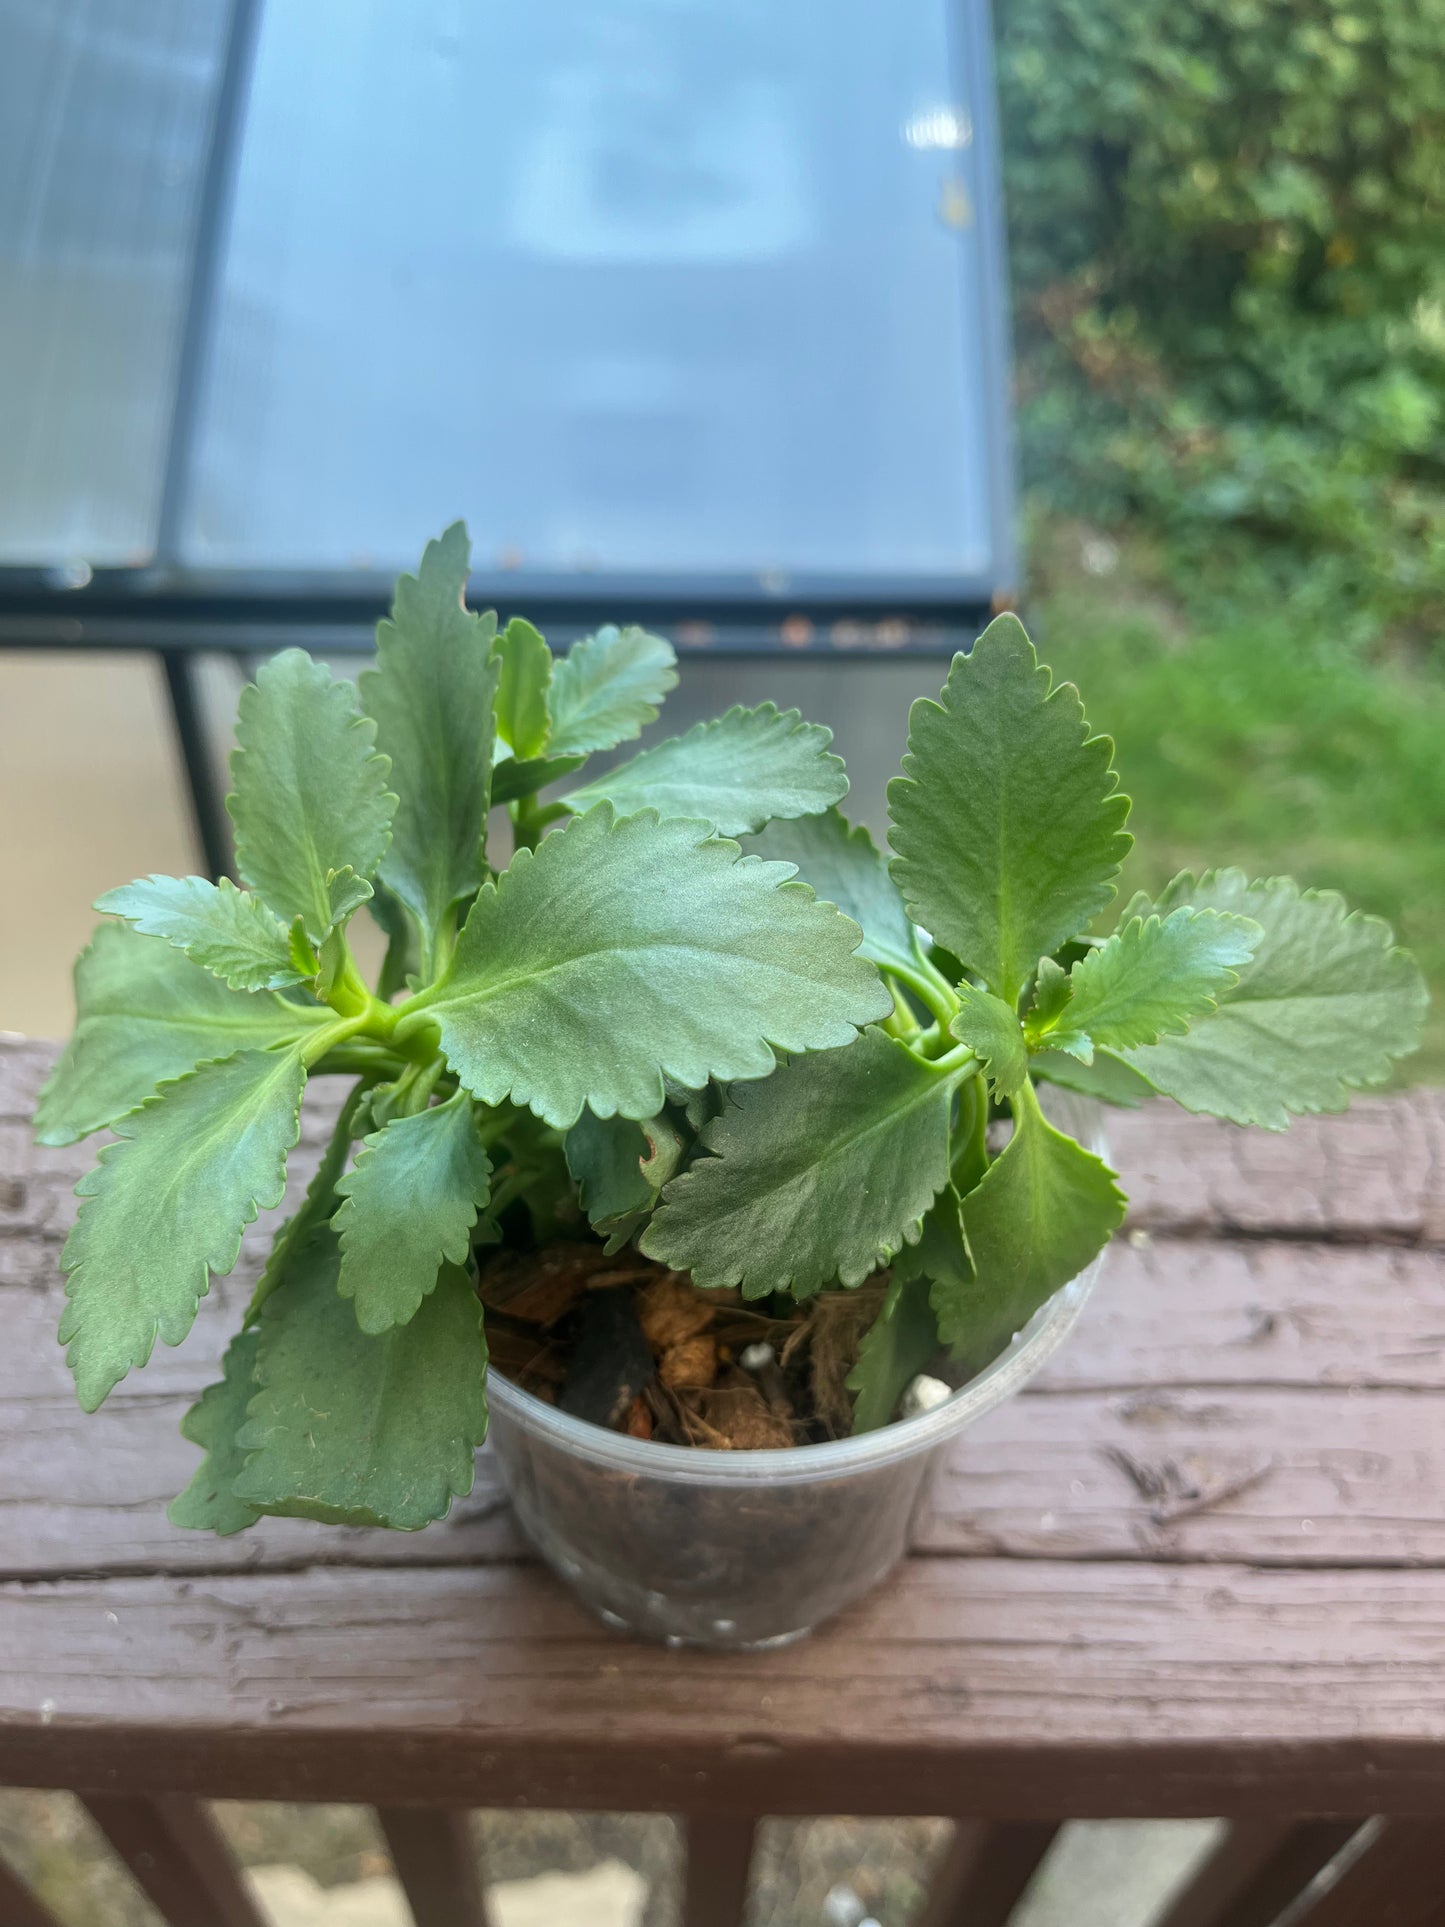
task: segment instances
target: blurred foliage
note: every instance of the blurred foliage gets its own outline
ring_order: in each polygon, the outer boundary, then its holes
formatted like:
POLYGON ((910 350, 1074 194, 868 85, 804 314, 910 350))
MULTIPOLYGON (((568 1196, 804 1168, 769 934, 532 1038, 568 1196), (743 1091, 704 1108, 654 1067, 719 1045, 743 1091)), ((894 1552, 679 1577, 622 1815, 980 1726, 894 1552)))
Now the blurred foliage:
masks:
POLYGON ((1171 597, 1172 557, 1135 533, 1114 544, 1056 517, 1040 518, 1033 534, 1035 592, 1029 610, 1041 653, 1059 675, 1077 681, 1086 693, 1090 718, 1114 737, 1138 842, 1127 860, 1120 893, 1157 888, 1180 869, 1205 867, 1222 853, 1255 876, 1290 874, 1341 893, 1355 906, 1387 919, 1424 968, 1433 996, 1422 1053, 1401 1064, 1401 1081, 1437 1083, 1445 1079, 1445 672, 1441 659, 1371 663, 1289 604, 1239 605, 1184 624, 1171 597))
POLYGON ((1445 78, 1439 8, 1407 0, 997 0, 999 63, 1021 395, 1020 427, 1026 480, 1053 508, 1115 523, 1136 516, 1168 539, 1197 594, 1285 593, 1351 645, 1439 634, 1445 606, 1445 78))

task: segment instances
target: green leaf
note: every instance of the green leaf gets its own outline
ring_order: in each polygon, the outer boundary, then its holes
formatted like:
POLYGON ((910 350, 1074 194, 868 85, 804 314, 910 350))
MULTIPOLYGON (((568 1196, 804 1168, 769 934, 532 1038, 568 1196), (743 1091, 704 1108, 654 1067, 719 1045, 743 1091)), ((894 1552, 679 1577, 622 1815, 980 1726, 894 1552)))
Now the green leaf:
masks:
POLYGON ((990 624, 969 655, 955 655, 940 701, 920 700, 912 707, 905 773, 888 784, 894 874, 912 916, 1005 1000, 1013 1004, 1040 959, 1086 924, 1114 895, 1114 879, 1132 839, 1123 831, 1129 800, 1117 794, 1110 739, 1090 736, 1076 688, 1053 685, 1016 617, 1002 616, 990 624))
POLYGON ((523 759, 507 757, 498 761, 494 770, 492 800, 494 804, 504 804, 535 793, 580 767, 587 760, 584 754, 523 759))
POLYGON ((77 960, 74 974, 78 1017, 76 1030, 41 1093, 35 1120, 37 1141, 48 1146, 69 1144, 137 1109, 159 1084, 179 1078, 200 1062, 295 1041, 334 1018, 332 1011, 291 1002, 271 993, 237 993, 164 942, 138 934, 130 925, 104 924, 77 960))
POLYGON ((1033 1076, 1120 1108, 1136 1109, 1158 1093, 1145 1078, 1106 1049, 1099 1049, 1087 1065, 1058 1050, 1043 1050, 1033 1057, 1029 1066, 1033 1076))
POLYGON ((500 661, 500 683, 496 700, 496 723, 498 734, 520 760, 539 757, 547 744, 549 726, 548 693, 554 671, 552 654, 541 634, 526 620, 514 617, 496 640, 496 651, 500 661))
POLYGON ((919 1234, 920 1222, 948 1178, 950 1101, 955 1081, 879 1030, 868 1029, 851 1047, 797 1057, 765 1080, 736 1087, 729 1107, 703 1130, 701 1143, 713 1156, 700 1158, 670 1184, 639 1245, 645 1253, 691 1275, 704 1288, 740 1287, 749 1298, 780 1290, 802 1297, 838 1279, 845 1287, 859 1284, 919 1234))
POLYGON ((243 1227, 283 1196, 287 1153, 297 1141, 305 1073, 299 1048, 280 1052, 245 1051, 223 1061, 201 1065, 116 1124, 117 1140, 102 1149, 97 1167, 76 1188, 83 1202, 62 1256, 68 1302, 59 1329, 83 1408, 93 1411, 131 1367, 145 1364, 157 1338, 176 1346, 189 1330, 211 1275, 226 1274, 236 1262, 243 1227))
POLYGON ((802 880, 810 885, 822 900, 833 903, 862 927, 861 953, 883 968, 920 969, 916 932, 883 858, 865 827, 851 825, 836 808, 794 820, 776 819, 743 846, 764 858, 794 863, 802 880))
POLYGON ((317 1169, 297 1210, 278 1229, 243 1319, 245 1327, 253 1326, 265 1302, 288 1278, 296 1260, 314 1234, 330 1223, 340 1199, 338 1185, 350 1155, 356 1120, 369 1094, 369 1087, 358 1082, 345 1099, 317 1169))
POLYGON ((662 1114, 643 1123, 623 1117, 599 1118, 586 1109, 565 1137, 564 1150, 569 1171, 578 1186, 579 1200, 594 1229, 604 1236, 608 1252, 620 1249, 653 1209, 660 1191, 675 1172, 684 1148, 682 1138, 662 1114))
POLYGON ((357 711, 355 690, 299 649, 289 649, 270 660, 241 695, 231 768, 234 791, 226 801, 236 830, 236 859, 242 877, 287 924, 299 916, 308 937, 318 946, 357 900, 356 884, 369 882, 387 848, 397 799, 387 788, 388 762, 374 750, 375 724, 357 711))
POLYGON ((486 874, 483 859, 495 730, 494 704, 503 668, 493 652, 496 617, 468 612, 463 604, 471 550, 464 523, 458 522, 426 547, 417 575, 400 576, 391 615, 377 629, 377 665, 358 678, 363 707, 376 723, 378 749, 391 760, 390 781, 399 796, 389 847, 379 869, 383 882, 414 915, 431 940, 455 904, 473 895, 486 874))
POLYGON ((353 1301, 361 1330, 374 1334, 407 1322, 435 1284, 441 1264, 462 1265, 467 1257, 479 1207, 486 1201, 491 1165, 476 1131, 469 1094, 459 1090, 448 1102, 390 1122, 366 1138, 352 1170, 337 1184, 344 1200, 332 1221, 341 1243, 340 1293, 353 1301))
POLYGON ((548 752, 554 757, 605 749, 636 738, 646 725, 656 720, 663 698, 677 685, 676 658, 670 643, 640 628, 607 626, 573 644, 567 654, 555 663, 549 699, 551 718, 548 752))
POLYGON ((935 1291, 933 1300, 943 1340, 957 1353, 992 1352, 1006 1343, 1060 1287, 1079 1274, 1103 1247, 1124 1217, 1125 1201, 1105 1163, 1044 1120, 1031 1085, 1026 1080, 1013 1102, 1015 1126, 1011 1139, 977 1186, 962 1199, 963 1224, 977 1279, 966 1291, 935 1291))
POLYGON ((1025 1025, 1031 1038, 1058 1023, 1074 993, 1069 973, 1053 957, 1042 957, 1039 962, 1032 1005, 1025 1025))
POLYGON ((798 710, 779 711, 772 703, 750 709, 735 707, 716 720, 700 723, 681 736, 660 742, 561 799, 574 811, 585 811, 600 801, 612 801, 619 814, 652 807, 664 818, 701 819, 726 836, 758 830, 773 817, 793 818, 823 811, 840 800, 848 788, 843 761, 828 751, 832 731, 802 720, 798 710))
POLYGON ((960 1194, 955 1182, 950 1182, 940 1193, 924 1219, 918 1242, 900 1253, 893 1266, 893 1276, 909 1281, 918 1278, 927 1280, 937 1298, 939 1293, 957 1293, 972 1288, 974 1273, 963 1232, 960 1194))
POLYGON ((605 803, 516 856, 500 880, 482 887, 443 980, 419 994, 400 1030, 434 1019, 449 1062, 473 1095, 494 1106, 509 1097, 558 1127, 571 1127, 586 1104, 600 1116, 652 1117, 663 1107, 665 1074, 692 1089, 717 1078, 758 1078, 773 1068, 776 1051, 824 1049, 848 1042, 856 1027, 886 1014, 892 1002, 872 967, 854 954, 858 929, 776 866, 748 857, 697 822, 660 822, 652 811, 617 820, 605 803))
POLYGON ((855 1394, 853 1435, 877 1429, 889 1423, 905 1389, 934 1359, 940 1348, 937 1324, 929 1302, 929 1288, 926 1278, 904 1279, 894 1275, 879 1315, 862 1341, 857 1361, 845 1382, 855 1394))
POLYGON ((154 874, 103 894, 95 903, 96 910, 123 917, 143 935, 160 937, 234 989, 248 991, 278 989, 305 980, 293 962, 287 930, 257 896, 240 890, 226 877, 217 884, 197 876, 175 878, 154 874))
POLYGON ((254 1374, 260 1334, 248 1330, 236 1335, 224 1355, 222 1380, 206 1388, 181 1421, 182 1436, 203 1448, 205 1455, 188 1486, 168 1507, 169 1521, 178 1528, 209 1531, 227 1537, 253 1525, 260 1515, 254 1507, 235 1498, 232 1483, 244 1464, 244 1454, 237 1448, 236 1437, 246 1417, 246 1408, 257 1387, 254 1374))
POLYGON ((976 1051, 996 1096, 1012 1097, 1027 1078, 1028 1054, 1020 1022, 1012 1006, 965 981, 957 987, 961 1007, 948 1026, 952 1035, 976 1051))
POLYGON ((1214 1011, 1218 998, 1238 983, 1237 970, 1248 963, 1263 934, 1260 925, 1245 917, 1182 907, 1166 916, 1131 917, 1102 945, 1089 951, 1070 971, 1071 1000, 1053 1030, 1046 1023, 1038 1033, 1041 1041, 1075 1053, 1088 1063, 1092 1044, 1120 1048, 1150 1044, 1164 1036, 1186 1034, 1192 1022, 1214 1011))
POLYGON ((308 1245, 307 1275, 269 1301, 259 1330, 258 1387, 237 1443, 249 1456, 233 1487, 236 1499, 271 1514, 335 1523, 417 1530, 448 1512, 453 1497, 465 1496, 473 1485, 476 1448, 485 1436, 487 1418, 484 1386, 486 1354, 480 1305, 467 1272, 449 1265, 411 1320, 376 1337, 364 1333, 336 1288, 340 1256, 334 1237, 322 1235, 308 1245))
POLYGON ((1275 1129, 1285 1128, 1290 1115, 1345 1109, 1351 1089, 1384 1083, 1396 1060, 1416 1048, 1428 998, 1420 972, 1408 953, 1394 947, 1389 925, 1349 909, 1333 891, 1304 891, 1285 877, 1252 883, 1236 868, 1194 879, 1186 873, 1172 881, 1153 908, 1164 915, 1181 906, 1248 916, 1264 928, 1258 947, 1233 988, 1222 992, 1217 1011, 1193 1024, 1186 1036, 1119 1053, 1154 1088, 1190 1110, 1275 1129))

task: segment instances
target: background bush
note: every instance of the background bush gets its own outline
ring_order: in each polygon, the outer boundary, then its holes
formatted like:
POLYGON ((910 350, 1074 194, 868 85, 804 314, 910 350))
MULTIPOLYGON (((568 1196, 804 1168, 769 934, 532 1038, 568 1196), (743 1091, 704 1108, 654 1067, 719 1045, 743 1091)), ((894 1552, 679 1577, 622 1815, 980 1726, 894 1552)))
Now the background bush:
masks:
POLYGON ((996 0, 1026 484, 1053 508, 1103 522, 1141 519, 1167 541, 1196 593, 1291 593, 1344 641, 1437 634, 1445 614, 1445 61, 1437 0, 996 0))

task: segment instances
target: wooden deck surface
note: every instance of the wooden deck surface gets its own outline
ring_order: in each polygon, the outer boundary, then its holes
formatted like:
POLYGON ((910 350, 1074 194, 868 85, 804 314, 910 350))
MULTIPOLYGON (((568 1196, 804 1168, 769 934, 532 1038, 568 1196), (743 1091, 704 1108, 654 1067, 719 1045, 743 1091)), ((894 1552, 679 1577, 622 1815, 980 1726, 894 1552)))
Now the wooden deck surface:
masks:
MULTIPOLYGON (((171 1529, 163 1509, 196 1460, 176 1425, 216 1363, 275 1220, 252 1227, 234 1277, 216 1284, 187 1343, 129 1378, 92 1419, 78 1412, 56 1338, 60 1250, 91 1149, 36 1150, 27 1119, 54 1047, 11 1042, 0 1054, 0 1781, 130 1793, 184 1788, 209 1795, 756 1812, 932 1812, 1010 1817, 1445 1812, 1445 1092, 1361 1100, 1347 1117, 1302 1122, 1284 1137, 1242 1133, 1163 1108, 1111 1120, 1111 1139, 1134 1211, 1077 1334, 1043 1377, 961 1440, 918 1551, 896 1580, 811 1640, 776 1654, 740 1657, 666 1652, 606 1633, 524 1552, 484 1454, 474 1495, 443 1524, 415 1537, 271 1522, 227 1542, 171 1529)), ((325 1099, 308 1121, 296 1177, 315 1154, 325 1099)))

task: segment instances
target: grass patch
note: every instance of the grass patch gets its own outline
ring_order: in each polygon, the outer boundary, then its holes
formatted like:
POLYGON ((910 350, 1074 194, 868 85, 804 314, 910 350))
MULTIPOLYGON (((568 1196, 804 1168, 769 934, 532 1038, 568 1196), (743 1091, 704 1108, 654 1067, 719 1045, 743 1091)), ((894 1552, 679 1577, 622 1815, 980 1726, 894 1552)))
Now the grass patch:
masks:
POLYGON ((1213 624, 1164 622, 1150 599, 1140 605, 1127 584, 1055 575, 1032 612, 1042 654, 1057 672, 1081 684, 1092 721, 1115 737, 1137 843, 1125 869, 1124 890, 1157 886, 1178 870, 1227 859, 1258 875, 1287 873, 1310 885, 1336 888, 1355 906, 1385 917, 1421 962, 1434 996, 1423 1050, 1401 1067, 1408 1082, 1445 1082, 1445 672, 1434 666, 1375 666, 1301 629, 1288 612, 1232 615, 1213 624))

